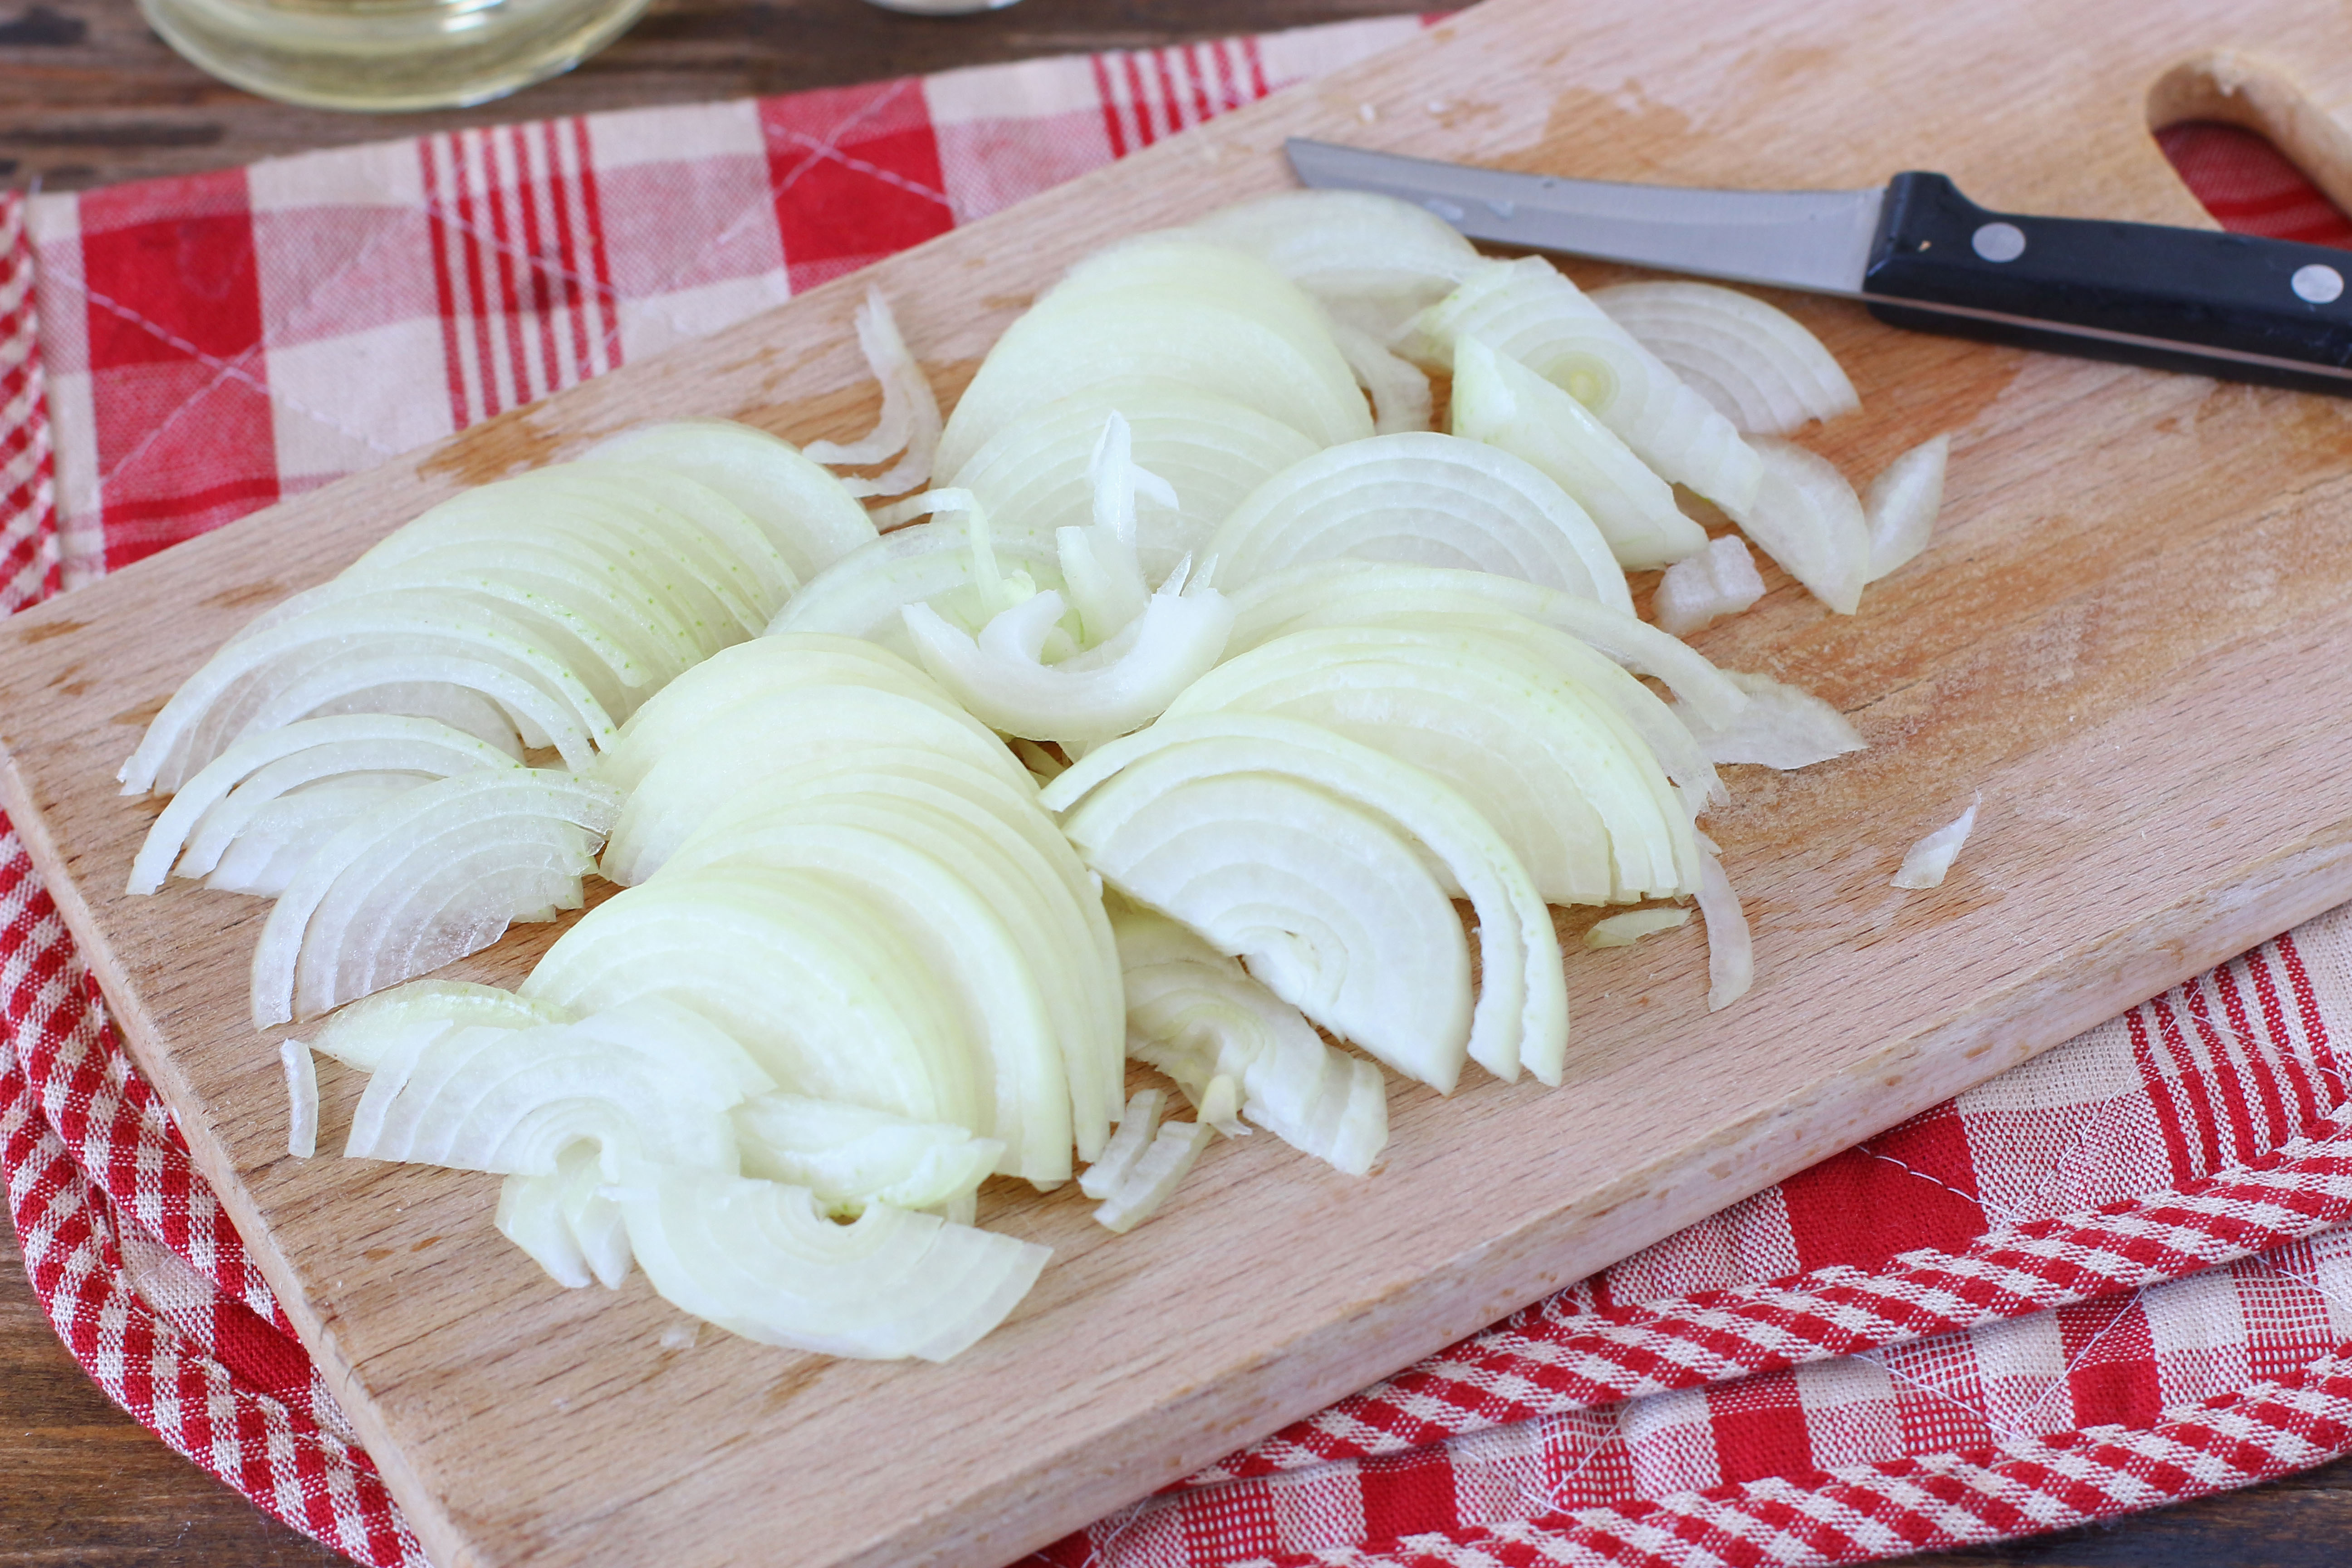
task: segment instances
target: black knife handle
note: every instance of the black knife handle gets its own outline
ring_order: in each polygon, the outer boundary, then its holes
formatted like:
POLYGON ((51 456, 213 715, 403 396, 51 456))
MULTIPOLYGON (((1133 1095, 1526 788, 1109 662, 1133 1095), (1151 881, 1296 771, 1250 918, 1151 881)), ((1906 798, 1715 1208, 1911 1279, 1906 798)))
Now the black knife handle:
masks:
POLYGON ((2141 224, 1998 214, 1978 207, 1941 174, 1913 172, 1891 181, 1863 288, 1874 315, 1893 325, 2210 375, 2352 396, 2352 251, 2242 235, 2141 224))

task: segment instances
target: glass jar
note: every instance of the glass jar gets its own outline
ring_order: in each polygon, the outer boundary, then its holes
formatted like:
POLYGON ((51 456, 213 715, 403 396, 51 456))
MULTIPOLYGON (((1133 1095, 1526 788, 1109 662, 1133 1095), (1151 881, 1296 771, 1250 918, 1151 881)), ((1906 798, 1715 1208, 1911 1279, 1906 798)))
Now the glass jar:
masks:
POLYGON ((212 75, 266 97, 306 106, 382 112, 479 104, 561 72, 613 40, 640 15, 650 0, 138 0, 149 23, 176 51, 212 75))

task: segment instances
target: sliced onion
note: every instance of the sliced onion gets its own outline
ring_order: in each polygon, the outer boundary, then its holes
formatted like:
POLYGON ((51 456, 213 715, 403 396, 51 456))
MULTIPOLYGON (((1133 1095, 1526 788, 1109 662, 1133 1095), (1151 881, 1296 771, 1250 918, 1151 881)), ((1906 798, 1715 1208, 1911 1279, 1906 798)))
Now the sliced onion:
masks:
MULTIPOLYGON (((1283 795, 1300 807, 1318 794, 1335 807, 1350 801, 1359 818, 1393 822, 1447 868, 1469 895, 1479 921, 1484 979, 1466 1034, 1407 1030, 1381 1059, 1446 1091, 1465 1055, 1507 1080, 1524 1065, 1546 1082, 1556 1082, 1564 1062, 1568 1019, 1564 981, 1550 918, 1517 856, 1457 794, 1423 772, 1308 723, 1254 715, 1221 714, 1169 721, 1097 750, 1043 792, 1043 804, 1065 814, 1065 829, 1107 881, 1120 883, 1119 836, 1131 820, 1139 824, 1130 846, 1157 837, 1148 815, 1162 796, 1196 783, 1244 774, 1252 786, 1201 813, 1204 830, 1222 818, 1243 828, 1264 813, 1249 797, 1283 795), (1276 778, 1299 781, 1308 795, 1266 788, 1276 778)), ((1297 939, 1268 931, 1254 956, 1253 972, 1312 1017, 1318 1015, 1311 993, 1323 971, 1297 939)), ((1382 1056, 1364 1034, 1389 1035, 1407 1007, 1414 984, 1408 979, 1396 1014, 1352 1018, 1349 1037, 1382 1056)), ((1241 930, 1220 936, 1146 893, 1128 889, 1141 902, 1165 908, 1233 953, 1251 947, 1241 930)), ((1302 888, 1312 883, 1318 860, 1333 857, 1307 847, 1292 876, 1302 888)), ((1374 919, 1377 907, 1358 911, 1350 922, 1374 919)), ((1179 885, 1200 884, 1179 866, 1179 885)))
POLYGON ((1122 909, 1115 922, 1127 983, 1130 1053, 1176 1079, 1206 1122, 1222 1123, 1217 1100, 1238 1095, 1240 1113, 1289 1144, 1349 1174, 1367 1175, 1388 1142, 1385 1083, 1376 1066, 1327 1046, 1297 1008, 1283 1001, 1234 962, 1173 921, 1144 910, 1122 909))
POLYGON ((674 469, 725 495, 761 528, 803 583, 875 537, 875 525, 847 489, 819 463, 781 438, 750 426, 726 420, 688 420, 645 426, 606 439, 585 454, 590 458, 653 464, 674 469))
POLYGON ((1892 883, 1896 888, 1917 890, 1939 887, 1972 829, 1980 801, 1980 795, 1959 817, 1919 839, 1907 852, 1892 883))
POLYGON ((619 803, 612 791, 552 772, 526 770, 462 774, 404 793, 383 810, 353 823, 313 857, 273 909, 254 955, 252 1001, 257 1027, 311 1016, 430 970, 494 942, 514 918, 551 906, 579 907, 579 876, 593 865, 593 842, 612 822, 619 803))
POLYGON ((663 465, 598 459, 557 465, 503 482, 519 489, 543 489, 567 505, 589 508, 656 533, 670 554, 714 594, 746 636, 758 633, 800 581, 781 552, 743 510, 713 489, 663 465))
POLYGON ((499 1229, 536 1261, 559 1284, 576 1289, 595 1282, 618 1290, 630 1270, 632 1258, 619 1207, 602 1194, 604 1180, 598 1146, 583 1141, 560 1153, 556 1171, 550 1174, 509 1176, 502 1184, 494 1220, 499 1229))
POLYGON ((1801 689, 1756 674, 1725 671, 1751 698, 1748 706, 1728 725, 1710 726, 1693 713, 1685 713, 1685 721, 1713 761, 1724 763, 1757 763, 1788 772, 1865 748, 1867 742, 1836 708, 1801 689))
POLYGON ((1721 1010, 1745 995, 1754 983, 1755 968, 1751 935, 1737 895, 1721 868, 1719 857, 1710 848, 1703 863, 1703 879, 1697 895, 1697 905, 1704 920, 1708 946, 1710 984, 1707 1003, 1710 1012, 1721 1010))
POLYGON ((1837 361, 1811 332, 1786 313, 1752 296, 1717 285, 1678 280, 1628 283, 1595 290, 1590 298, 1745 434, 1789 436, 1813 420, 1828 420, 1859 409, 1861 400, 1837 361))
POLYGON ((1394 353, 1371 333, 1348 323, 1334 323, 1333 340, 1374 406, 1376 435, 1430 429, 1433 398, 1427 374, 1394 353))
POLYGON ((1129 1176, 1159 1131, 1166 1103, 1165 1090, 1145 1088, 1129 1099, 1111 1140, 1077 1179, 1082 1194, 1097 1201, 1105 1200, 1129 1176))
POLYGON ((1670 487, 1575 398, 1478 338, 1466 335, 1456 343, 1450 420, 1454 436, 1484 443, 1520 458, 1551 479, 1593 519, 1619 564, 1643 569, 1673 562, 1705 546, 1706 533, 1676 508, 1670 487))
POLYGON ((280 1041, 279 1050, 288 1085, 289 1108, 288 1149, 290 1156, 306 1159, 315 1156, 320 1110, 320 1100, 315 1062, 308 1047, 299 1039, 287 1038, 280 1041))
POLYGON ((1206 1122, 1175 1123, 1162 1123, 1152 1142, 1096 1211, 1096 1221, 1116 1233, 1126 1233, 1158 1211, 1189 1173, 1215 1133, 1206 1122))
POLYGON ((905 453, 895 466, 878 477, 844 479, 843 485, 853 495, 895 495, 919 488, 929 480, 943 424, 939 405, 927 377, 905 343, 887 302, 878 289, 870 287, 856 316, 856 335, 867 363, 884 394, 877 426, 866 437, 851 443, 811 442, 804 454, 817 462, 839 466, 878 463, 905 453))
POLYGON ((1870 542, 1868 577, 1874 581, 1891 573, 1925 551, 1940 509, 1950 437, 1940 435, 1901 454, 1873 481, 1863 502, 1870 542))
POLYGON ((695 1013, 656 997, 571 1021, 523 1029, 459 1026, 432 1036, 413 1035, 385 1058, 372 1075, 355 1114, 345 1155, 508 1174, 552 1175, 563 1152, 583 1140, 598 1146, 600 1168, 606 1181, 632 1177, 645 1163, 735 1172, 739 1154, 728 1110, 775 1086, 732 1038, 695 1013))
MULTIPOLYGON (((793 597, 768 628, 770 634, 824 634, 870 640, 913 664, 919 658, 901 612, 910 605, 926 604, 955 627, 975 635, 1004 606, 978 585, 968 526, 951 521, 929 521, 898 529, 847 556, 793 597)), ((1002 576, 1019 577, 1038 590, 1062 586, 1057 541, 1053 534, 992 525, 990 548, 1002 576)))
POLYGON ((314 855, 359 818, 389 806, 397 796, 429 781, 425 775, 400 773, 356 773, 339 777, 263 804, 250 816, 203 879, 207 889, 278 898, 314 855))
POLYGON ((411 1036, 425 1037, 458 1026, 518 1028, 572 1021, 570 1010, 496 987, 459 982, 420 980, 364 998, 341 1010, 327 1021, 312 1042, 313 1048, 350 1066, 372 1073, 392 1050, 415 1048, 411 1036))
POLYGON ((1432 304, 1486 263, 1463 234, 1424 208, 1390 197, 1355 191, 1288 191, 1228 206, 1187 225, 1187 232, 1260 257, 1308 292, 1326 301, 1394 302, 1408 309, 1432 304))
POLYGON ((958 1125, 917 1122, 868 1108, 785 1094, 765 1094, 746 1101, 732 1112, 744 1173, 806 1188, 835 1217, 854 1217, 871 1203, 925 1210, 969 1196, 998 1164, 1004 1145, 995 1140, 977 1138, 958 1125))
POLYGON ((1652 607, 1659 628, 1677 637, 1685 636, 1727 615, 1741 613, 1762 598, 1766 587, 1744 542, 1736 535, 1727 534, 1712 540, 1706 550, 1669 565, 1663 574, 1652 607))
POLYGON ((1338 561, 1289 568, 1267 574, 1233 592, 1237 624, 1229 648, 1238 654, 1287 632, 1328 626, 1434 625, 1444 621, 1509 635, 1517 619, 1532 621, 1575 637, 1633 672, 1662 679, 1690 710, 1716 724, 1727 723, 1747 704, 1745 694, 1701 655, 1648 623, 1580 597, 1513 578, 1481 573, 1370 562, 1338 561))
POLYGON ((1587 931, 1583 943, 1589 950, 1630 946, 1643 937, 1685 925, 1690 918, 1690 910, 1681 907, 1663 907, 1631 910, 1603 918, 1587 931))
POLYGON ((1861 503, 1848 482, 1828 460, 1802 447, 1777 438, 1759 437, 1753 446, 1763 466, 1763 478, 1752 507, 1725 509, 1742 531, 1832 610, 1840 614, 1854 614, 1871 567, 1871 539, 1861 503))
POLYGON ((1451 365, 1458 339, 1474 337, 1569 392, 1665 479, 1686 486, 1727 510, 1750 504, 1761 476, 1754 455, 1729 422, 1542 258, 1490 263, 1420 318, 1408 350, 1440 366, 1451 365))
POLYGON ((1228 517, 1207 548, 1222 581, 1237 584, 1292 565, 1340 559, 1370 560, 1488 571, 1581 595, 1630 614, 1632 602, 1610 543, 1581 507, 1539 468, 1494 446, 1434 432, 1406 432, 1330 447, 1268 479, 1228 517))
POLYGON ((759 1342, 845 1357, 948 1361, 999 1324, 1030 1290, 1051 1249, 877 1203, 849 1225, 835 1224, 806 1189, 717 1173, 664 1172, 626 1190, 620 1200, 635 1257, 657 1292, 682 1310, 759 1342))

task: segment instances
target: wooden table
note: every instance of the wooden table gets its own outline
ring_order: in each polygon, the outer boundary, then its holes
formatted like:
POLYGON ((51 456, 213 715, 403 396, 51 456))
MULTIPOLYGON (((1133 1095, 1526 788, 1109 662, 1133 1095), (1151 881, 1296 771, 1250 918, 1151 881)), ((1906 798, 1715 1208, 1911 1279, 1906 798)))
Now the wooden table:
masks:
MULTIPOLYGON (((1398 0, 1030 0, 993 16, 932 21, 893 16, 853 0, 660 0, 627 38, 578 71, 488 108, 404 118, 342 116, 271 104, 213 82, 167 51, 148 31, 129 0, 40 0, 0 18, 0 182, 61 190, 230 166, 265 156, 471 124, 629 106, 773 93, 1041 54, 1139 46, 1414 9, 1398 0)), ((55 1339, 28 1287, 12 1231, 0 1226, 0 1568, 26 1564, 267 1568, 346 1561, 277 1523, 175 1456, 107 1402, 55 1339)), ((2021 1545, 1913 1560, 1926 1568, 1989 1563, 2322 1567, 2347 1560, 2341 1532, 2352 1524, 2352 1459, 2302 1477, 2220 1500, 2021 1545)))

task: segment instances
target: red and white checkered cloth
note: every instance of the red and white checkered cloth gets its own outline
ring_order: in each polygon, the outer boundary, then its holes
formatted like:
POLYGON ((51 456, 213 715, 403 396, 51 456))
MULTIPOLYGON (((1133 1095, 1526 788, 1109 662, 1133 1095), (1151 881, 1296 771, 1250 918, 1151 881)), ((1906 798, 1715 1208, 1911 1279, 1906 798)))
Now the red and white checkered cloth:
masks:
MULTIPOLYGON (((2333 914, 1741 1204, 1045 1552, 1058 1568, 1296 1563, 1780 1564, 1849 1562, 2057 1529, 2281 1475, 2352 1451, 2352 1105, 2332 1038, 2352 1024, 2352 909, 2333 914)), ((81 195, 0 197, 0 613, 755 310, 1223 110, 1395 42, 1420 24, 1408 16, 1192 47, 993 68, 759 101, 612 114, 343 151, 81 195)), ((0 1158, 32 1282, 67 1345, 111 1397, 177 1449, 289 1523, 377 1568, 424 1563, 419 1549, 154 1096, 133 1070, 22 846, 0 819, 0 1158)), ((2352 230, 2254 138, 2217 127, 2170 134, 2167 150, 2231 226, 2352 244, 2352 230)))

